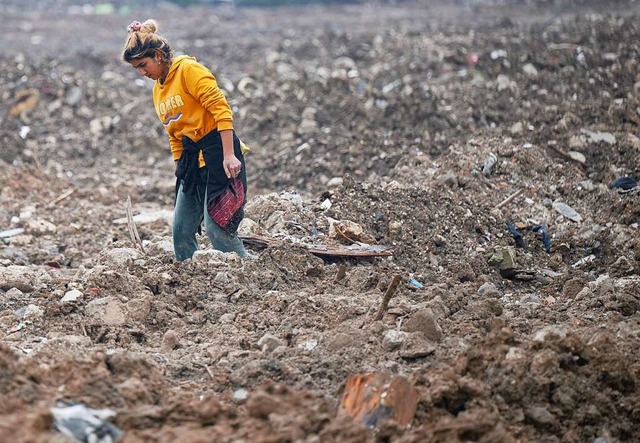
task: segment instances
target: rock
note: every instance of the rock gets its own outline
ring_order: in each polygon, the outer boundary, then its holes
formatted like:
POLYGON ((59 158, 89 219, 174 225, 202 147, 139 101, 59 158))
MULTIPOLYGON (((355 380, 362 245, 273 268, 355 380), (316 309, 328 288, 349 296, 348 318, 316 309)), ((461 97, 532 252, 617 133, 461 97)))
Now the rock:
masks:
POLYGON ((112 267, 117 268, 126 268, 133 264, 134 261, 138 259, 142 256, 138 250, 131 248, 116 248, 111 250, 106 253, 106 259, 107 263, 112 267))
POLYGON ((258 343, 258 347, 262 350, 262 352, 266 354, 270 353, 280 346, 284 346, 285 344, 284 342, 275 336, 269 333, 267 333, 259 339, 258 343))
POLYGON ((620 256, 615 262, 611 264, 610 269, 611 274, 617 277, 632 274, 635 268, 631 262, 628 258, 624 256, 620 256))
POLYGON ((67 92, 65 98, 65 103, 70 106, 75 106, 79 104, 83 97, 83 92, 81 88, 77 86, 71 86, 67 92))
POLYGON ((407 332, 392 329, 385 332, 382 343, 383 348, 388 351, 391 351, 399 348, 409 335, 407 332))
POLYGON ((232 396, 233 402, 242 403, 248 398, 249 393, 246 389, 241 388, 236 390, 235 390, 232 396))
POLYGON ((517 84, 513 81, 510 80, 509 77, 503 74, 500 74, 496 79, 496 86, 498 91, 503 91, 508 90, 512 92, 514 92, 518 89, 517 84))
POLYGON ((533 342, 542 344, 550 340, 558 339, 562 339, 566 338, 568 330, 567 330, 566 326, 553 325, 549 325, 540 329, 535 333, 533 338, 533 342))
POLYGON ((41 219, 31 219, 27 221, 25 229, 27 233, 35 235, 46 235, 53 234, 57 231, 57 227, 52 223, 48 221, 41 219))
POLYGON ((179 343, 179 338, 175 331, 169 329, 164 335, 162 341, 161 347, 161 351, 165 353, 171 352, 172 350, 176 349, 179 343))
POLYGON ((443 187, 448 187, 454 189, 459 186, 458 177, 453 171, 449 171, 444 174, 440 175, 436 180, 437 184, 443 187))
POLYGON ((236 315, 233 313, 225 313, 219 317, 218 322, 222 324, 230 324, 234 322, 236 315))
POLYGON ((584 128, 580 131, 588 137, 588 142, 595 143, 604 142, 608 144, 616 144, 616 137, 612 134, 607 132, 591 131, 584 128))
POLYGON ((4 299, 7 300, 17 300, 21 299, 24 295, 24 293, 20 290, 14 287, 12 287, 12 288, 6 291, 4 295, 4 299))
POLYGON ((560 202, 554 202, 552 206, 554 210, 555 210, 562 215, 567 218, 573 221, 578 222, 582 221, 582 218, 580 214, 572 208, 564 203, 560 202))
POLYGON ((582 164, 586 164, 586 157, 583 153, 576 151, 572 151, 574 150, 568 152, 569 157, 573 160, 582 164))
POLYGON ((538 72, 534 65, 530 63, 527 63, 523 65, 522 69, 525 74, 530 77, 536 77, 538 76, 538 72))
POLYGON ((393 239, 397 239, 400 235, 402 231, 402 229, 403 223, 399 221, 391 221, 389 224, 388 230, 389 234, 389 237, 393 239))
POLYGON ((124 307, 126 310, 126 315, 129 320, 139 323, 143 323, 147 321, 153 305, 156 299, 150 291, 144 291, 130 299, 124 307))
POLYGON ((602 296, 606 294, 615 292, 613 281, 608 275, 604 274, 599 276, 598 276, 596 280, 588 283, 588 286, 594 294, 598 296, 602 296))
POLYGON ((12 288, 15 288, 25 293, 33 292, 34 288, 34 284, 36 277, 29 267, 25 266, 10 265, 5 267, 0 267, 0 290, 6 291, 12 288))
POLYGON ((462 283, 471 281, 475 281, 476 277, 477 277, 473 268, 468 262, 462 262, 458 263, 456 267, 455 278, 462 283))
POLYGON ((228 273, 224 271, 221 271, 217 272, 214 278, 214 281, 220 283, 225 284, 229 284, 232 280, 228 273))
POLYGON ((535 425, 543 427, 548 427, 553 425, 556 421, 556 417, 551 413, 544 407, 532 407, 527 409, 525 414, 528 419, 535 425))
POLYGON ((442 338, 443 335, 442 330, 438 323, 434 314, 429 308, 415 312, 402 326, 402 330, 409 333, 416 332, 421 333, 423 337, 434 342, 439 342, 442 338))
POLYGON ((401 349, 399 353, 400 357, 407 359, 423 358, 432 354, 436 351, 436 346, 425 338, 422 332, 414 332, 409 334, 405 341, 401 344, 401 349))
POLYGON ((19 309, 15 311, 15 315, 18 317, 27 319, 40 317, 44 314, 44 310, 38 306, 31 304, 26 306, 19 309))
POLYGON ((73 289, 73 290, 66 292, 62 299, 59 301, 64 302, 76 301, 81 297, 83 296, 83 292, 77 289, 73 289))
POLYGON ((299 125, 297 129, 298 134, 303 135, 308 135, 313 133, 318 129, 318 125, 316 121, 315 120, 307 119, 303 119, 299 125))
POLYGON ((478 294, 479 295, 483 297, 500 298, 501 296, 500 292, 497 288, 493 283, 487 282, 480 286, 480 287, 477 292, 478 294))
POLYGON ((511 126, 509 132, 513 135, 519 135, 523 133, 524 131, 524 126, 521 122, 517 122, 511 126))
POLYGON ((94 323, 111 326, 122 326, 125 322, 125 313, 121 302, 111 296, 93 299, 85 306, 85 314, 92 319, 94 323))

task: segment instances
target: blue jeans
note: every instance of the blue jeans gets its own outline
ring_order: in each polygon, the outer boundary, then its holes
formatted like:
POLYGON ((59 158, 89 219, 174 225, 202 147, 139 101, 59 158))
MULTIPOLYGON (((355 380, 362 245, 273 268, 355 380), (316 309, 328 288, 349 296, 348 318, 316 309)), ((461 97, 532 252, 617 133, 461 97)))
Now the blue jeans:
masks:
MULTIPOLYGON (((197 193, 189 195, 182 192, 182 184, 178 191, 174 210, 173 223, 173 242, 175 254, 178 261, 189 260, 198 249, 198 243, 195 235, 204 217, 204 225, 206 233, 214 249, 224 252, 235 252, 241 257, 247 257, 248 255, 240 238, 235 234, 231 235, 224 230, 210 217, 206 208, 206 182, 201 180, 197 187, 197 193)), ((206 168, 202 168, 201 174, 206 174, 206 168)))

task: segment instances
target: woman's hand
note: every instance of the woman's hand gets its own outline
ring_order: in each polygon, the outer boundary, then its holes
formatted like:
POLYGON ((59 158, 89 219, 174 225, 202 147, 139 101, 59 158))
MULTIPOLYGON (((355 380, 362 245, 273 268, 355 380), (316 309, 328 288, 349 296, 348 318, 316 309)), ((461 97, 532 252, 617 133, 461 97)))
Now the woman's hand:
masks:
POLYGON ((240 172, 242 165, 234 153, 233 138, 233 130, 224 130, 220 132, 223 149, 223 168, 228 178, 235 178, 240 172))
POLYGON ((234 178, 239 175, 243 164, 239 161, 235 155, 231 155, 229 156, 225 156, 223 160, 223 167, 228 178, 234 178))

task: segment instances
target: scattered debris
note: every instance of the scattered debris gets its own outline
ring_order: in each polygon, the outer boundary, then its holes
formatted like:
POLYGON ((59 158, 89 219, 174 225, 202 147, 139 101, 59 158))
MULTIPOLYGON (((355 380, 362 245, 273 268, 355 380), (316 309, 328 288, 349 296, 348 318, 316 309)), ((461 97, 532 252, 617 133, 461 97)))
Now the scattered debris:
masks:
POLYGON ((522 248, 526 248, 526 242, 523 236, 522 235, 512 222, 507 222, 506 224, 509 231, 513 237, 514 238, 516 247, 522 248))
POLYGON ((631 177, 620 177, 613 181, 610 185, 610 189, 621 189, 627 191, 637 187, 638 185, 637 181, 631 177))
POLYGON ((26 231, 22 228, 12 228, 14 229, 9 229, 4 231, 0 231, 0 238, 8 238, 13 237, 17 235, 19 235, 25 232, 26 231))
POLYGON ((497 161, 497 157, 494 153, 490 153, 485 159, 483 163, 482 173, 486 176, 488 177, 491 173, 493 167, 496 163, 497 161))
POLYGON ((550 252, 551 248, 551 243, 547 228, 545 226, 541 225, 536 225, 531 228, 531 232, 538 233, 545 248, 546 252, 550 252))
POLYGON ((410 425, 417 409, 418 397, 417 391, 407 379, 401 376, 383 373, 375 374, 351 375, 347 380, 341 402, 341 410, 347 413, 356 419, 361 421, 368 427, 375 428, 385 419, 392 419, 402 427, 406 427, 410 425))
POLYGON ((593 253, 579 260, 572 264, 573 269, 574 268, 578 268, 584 265, 592 262, 595 261, 596 257, 593 253))
POLYGON ((27 113, 34 109, 38 103, 40 98, 40 94, 37 89, 31 88, 32 89, 19 90, 16 94, 13 103, 10 108, 9 114, 14 117, 16 117, 27 113))
POLYGON ((565 217, 575 222, 581 222, 582 218, 580 214, 571 207, 564 203, 560 202, 553 202, 552 208, 565 217))
POLYGON ((116 415, 115 411, 108 409, 95 409, 89 408, 81 404, 77 404, 68 406, 64 404, 51 408, 55 427, 62 433, 77 443, 115 443, 122 437, 123 433, 119 428, 107 421, 116 415))
POLYGON ((591 131, 583 128, 581 131, 584 134, 588 136, 588 142, 595 143, 604 142, 608 144, 612 145, 616 143, 616 137, 612 134, 607 132, 591 131))

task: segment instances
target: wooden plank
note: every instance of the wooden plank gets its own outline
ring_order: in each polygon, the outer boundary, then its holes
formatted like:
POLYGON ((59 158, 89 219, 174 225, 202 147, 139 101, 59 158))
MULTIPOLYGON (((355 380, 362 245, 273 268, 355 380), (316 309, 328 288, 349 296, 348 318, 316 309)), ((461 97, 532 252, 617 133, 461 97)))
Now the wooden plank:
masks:
MULTIPOLYGON (((295 243, 308 249, 313 254, 322 257, 369 257, 392 256, 394 251, 384 246, 376 245, 364 245, 334 246, 300 243, 295 243)), ((285 244, 284 240, 263 236, 249 234, 240 236, 243 241, 249 244, 254 244, 258 246, 265 247, 275 246, 281 244, 285 244)))

